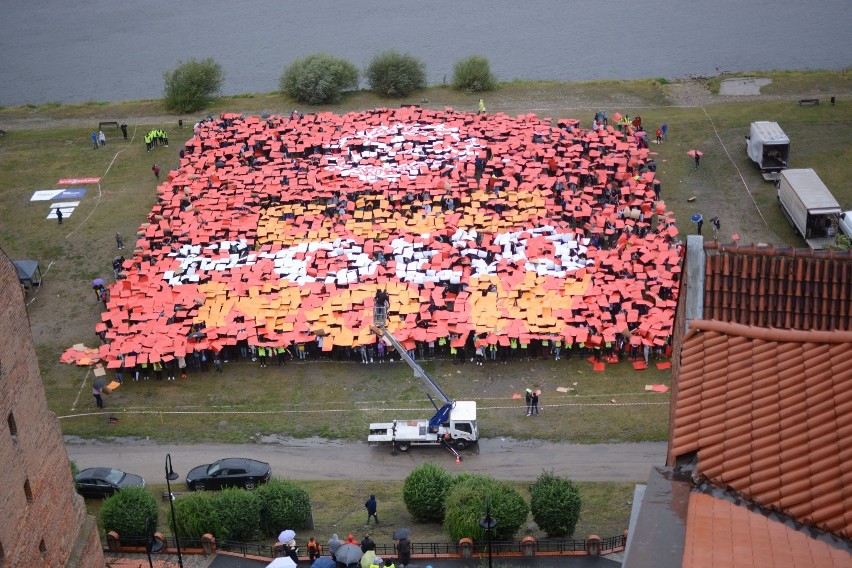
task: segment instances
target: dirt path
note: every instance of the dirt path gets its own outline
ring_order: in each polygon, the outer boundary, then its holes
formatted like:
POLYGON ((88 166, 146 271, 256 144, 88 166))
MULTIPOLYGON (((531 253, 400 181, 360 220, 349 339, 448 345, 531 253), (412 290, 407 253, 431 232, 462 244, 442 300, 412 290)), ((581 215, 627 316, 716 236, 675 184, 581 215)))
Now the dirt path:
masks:
POLYGON ((408 452, 391 455, 389 447, 372 447, 360 442, 331 441, 317 438, 301 439, 265 438, 261 444, 244 444, 159 445, 153 442, 118 440, 112 443, 67 439, 68 454, 80 469, 98 466, 111 466, 141 475, 150 484, 163 483, 165 455, 171 453, 175 470, 183 477, 192 467, 226 457, 247 457, 269 462, 275 475, 296 480, 373 480, 378 479, 403 480, 412 468, 427 461, 441 463, 448 469, 488 474, 502 480, 534 480, 544 468, 577 481, 645 481, 652 466, 665 464, 666 443, 603 444, 585 445, 504 439, 482 439, 478 447, 462 452, 462 462, 455 465, 453 456, 443 448, 414 448, 408 452))

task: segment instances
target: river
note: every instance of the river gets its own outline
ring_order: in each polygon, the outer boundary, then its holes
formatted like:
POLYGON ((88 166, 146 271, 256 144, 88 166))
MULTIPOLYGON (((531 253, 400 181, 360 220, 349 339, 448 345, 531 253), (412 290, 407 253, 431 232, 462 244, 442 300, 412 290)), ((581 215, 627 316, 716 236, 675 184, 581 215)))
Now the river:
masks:
POLYGON ((162 97, 163 72, 190 58, 213 57, 225 70, 224 94, 274 91, 284 66, 299 57, 322 51, 343 57, 363 68, 375 54, 391 49, 410 53, 425 62, 430 84, 450 79, 454 62, 473 53, 487 56, 499 80, 551 80, 568 81, 657 77, 673 78, 760 69, 839 69, 852 65, 852 9, 848 0, 546 0, 527 2, 504 0, 436 0, 415 2, 403 0, 242 0, 147 0, 139 3, 126 0, 3 0, 0 20, 0 106, 26 103, 108 101, 162 97))

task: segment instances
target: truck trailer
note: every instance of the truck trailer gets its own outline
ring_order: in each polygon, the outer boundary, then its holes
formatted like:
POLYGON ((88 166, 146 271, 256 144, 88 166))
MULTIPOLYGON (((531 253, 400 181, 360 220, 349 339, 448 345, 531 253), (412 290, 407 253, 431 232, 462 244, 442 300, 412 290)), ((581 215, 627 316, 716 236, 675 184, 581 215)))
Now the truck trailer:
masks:
POLYGON ((781 172, 777 185, 777 197, 782 211, 799 234, 803 237, 811 249, 822 249, 835 244, 839 218, 841 211, 839 204, 813 169, 789 169, 781 172))
POLYGON ((750 135, 746 137, 747 152, 749 157, 759 166, 765 180, 778 180, 778 173, 787 168, 789 159, 790 140, 776 122, 760 121, 751 123, 750 135))

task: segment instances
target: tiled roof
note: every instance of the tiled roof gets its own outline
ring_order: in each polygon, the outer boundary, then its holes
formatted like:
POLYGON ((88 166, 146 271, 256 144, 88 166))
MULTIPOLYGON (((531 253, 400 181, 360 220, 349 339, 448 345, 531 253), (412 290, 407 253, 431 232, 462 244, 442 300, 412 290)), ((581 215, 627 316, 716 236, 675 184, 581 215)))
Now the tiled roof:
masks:
POLYGON ((852 363, 852 332, 804 331, 763 328, 716 321, 692 320, 683 342, 674 411, 673 430, 669 445, 669 465, 681 456, 697 452, 696 474, 717 486, 728 487, 767 508, 776 509, 805 524, 812 524, 847 538, 852 538, 852 363))
POLYGON ((703 319, 735 322, 750 325, 791 329, 852 330, 852 255, 848 252, 826 251, 815 252, 808 249, 777 249, 773 247, 749 247, 723 246, 713 242, 705 244, 706 259, 705 264, 704 311, 703 319))
POLYGON ((810 538, 803 533, 791 529, 782 523, 738 505, 706 494, 693 492, 690 496, 682 568, 725 568, 737 566, 760 568, 786 567, 791 568, 844 568, 852 565, 852 557, 848 551, 835 548, 824 542, 810 538))

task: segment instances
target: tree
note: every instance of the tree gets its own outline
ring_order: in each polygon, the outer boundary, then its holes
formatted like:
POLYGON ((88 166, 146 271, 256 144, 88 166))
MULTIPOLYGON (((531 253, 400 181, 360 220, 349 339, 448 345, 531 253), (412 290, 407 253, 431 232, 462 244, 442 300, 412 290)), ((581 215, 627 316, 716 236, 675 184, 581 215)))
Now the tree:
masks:
POLYGON ((470 92, 478 92, 494 90, 496 87, 496 77, 491 73, 489 60, 483 56, 472 55, 464 59, 457 61, 454 66, 452 81, 452 88, 456 90, 462 90, 470 92))
POLYGON ((102 528, 106 531, 115 531, 122 537, 140 537, 145 535, 146 518, 150 518, 155 525, 158 517, 158 509, 156 501, 152 494, 143 487, 127 487, 105 499, 100 511, 99 520, 102 528))
POLYGON ((484 540, 486 535, 478 523, 485 514, 487 497, 490 497, 491 515, 498 523, 491 536, 493 540, 511 540, 525 521, 529 513, 529 507, 517 490, 506 482, 498 481, 488 476, 470 475, 454 484, 446 497, 446 511, 444 519, 444 527, 453 540, 457 541, 462 538, 468 537, 478 541, 484 540))
POLYGON ((426 522, 443 522, 445 511, 445 498, 453 482, 452 476, 439 466, 429 461, 412 470, 405 479, 403 487, 403 499, 410 514, 419 521, 426 522))
POLYGON ((285 68, 279 81, 281 93, 297 101, 310 104, 325 104, 338 102, 342 97, 343 90, 350 90, 358 88, 359 76, 358 69, 347 60, 338 58, 328 54, 321 53, 311 55, 302 59, 298 59, 285 68))
POLYGON ((372 59, 366 70, 365 74, 371 90, 382 96, 391 97, 405 97, 419 89, 425 88, 426 84, 425 64, 410 54, 404 54, 391 50, 379 54, 372 59))
POLYGON ((284 528, 298 529, 308 527, 310 523, 311 513, 311 505, 309 493, 292 482, 275 479, 271 479, 268 483, 259 486, 255 492, 260 508, 260 526, 264 534, 268 536, 275 536, 284 528))
POLYGON ((185 63, 180 63, 174 70, 164 72, 164 95, 166 108, 179 113, 188 113, 198 111, 208 105, 219 93, 224 80, 224 73, 221 66, 210 57, 202 61, 191 59, 185 63))
POLYGON ((199 538, 208 532, 218 538, 222 536, 222 530, 220 525, 216 502, 217 495, 209 492, 195 492, 176 499, 174 503, 179 532, 182 536, 199 538))
POLYGON ((550 537, 568 537, 572 536, 579 518, 582 504, 579 487, 570 480, 556 475, 552 472, 543 471, 531 488, 531 507, 533 518, 539 527, 550 537))

